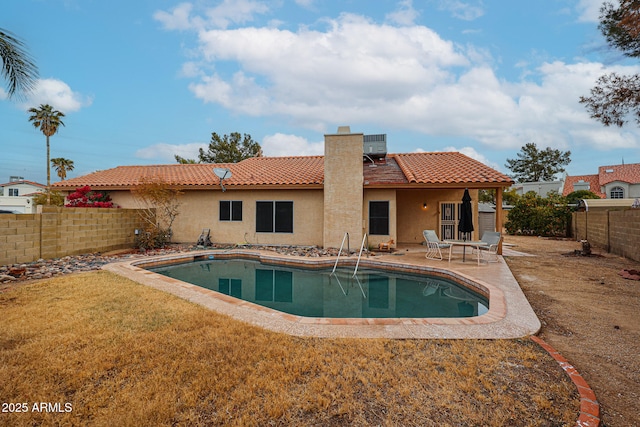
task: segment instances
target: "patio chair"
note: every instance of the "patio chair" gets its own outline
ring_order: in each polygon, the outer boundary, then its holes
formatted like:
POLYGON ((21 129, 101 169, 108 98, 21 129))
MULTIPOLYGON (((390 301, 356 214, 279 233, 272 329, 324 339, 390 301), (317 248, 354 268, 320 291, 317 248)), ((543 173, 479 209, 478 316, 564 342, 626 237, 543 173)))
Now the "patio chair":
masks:
POLYGON ((210 229, 203 229, 203 230, 196 244, 196 246, 204 246, 204 247, 213 245, 210 238, 210 229))
MULTIPOLYGON (((498 251, 499 245, 502 239, 501 233, 497 232, 484 232, 480 240, 486 245, 478 247, 481 251, 483 257, 490 263, 492 258, 494 262, 498 262, 498 251)), ((477 250, 474 248, 473 253, 477 250)))
POLYGON ((434 230, 423 230, 423 235, 426 243, 427 249, 425 256, 426 259, 443 260, 441 249, 448 249, 452 245, 441 242, 434 230))

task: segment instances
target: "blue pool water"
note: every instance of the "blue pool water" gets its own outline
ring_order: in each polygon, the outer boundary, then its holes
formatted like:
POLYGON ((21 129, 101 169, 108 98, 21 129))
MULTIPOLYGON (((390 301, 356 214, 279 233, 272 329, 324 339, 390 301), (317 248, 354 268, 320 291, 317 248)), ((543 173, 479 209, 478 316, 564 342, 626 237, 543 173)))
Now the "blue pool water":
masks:
POLYGON ((310 317, 341 318, 419 318, 472 317, 487 313, 489 304, 488 299, 452 281, 440 277, 392 273, 381 270, 365 269, 359 270, 356 277, 352 277, 353 269, 338 269, 332 276, 330 270, 309 270, 269 265, 247 260, 211 260, 193 262, 150 268, 154 272, 289 314, 310 317))

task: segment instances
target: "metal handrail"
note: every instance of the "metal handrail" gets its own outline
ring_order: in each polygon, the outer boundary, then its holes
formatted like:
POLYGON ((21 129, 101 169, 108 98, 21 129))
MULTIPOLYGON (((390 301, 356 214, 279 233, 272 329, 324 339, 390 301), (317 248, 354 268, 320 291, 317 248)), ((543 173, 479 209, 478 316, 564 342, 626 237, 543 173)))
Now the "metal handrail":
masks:
MULTIPOLYGON (((363 250, 365 245, 365 240, 367 243, 367 247, 368 245, 368 237, 366 233, 365 232, 363 239, 358 257, 358 258, 354 272, 352 277, 354 277, 356 276, 359 265, 359 264, 363 250)), ((367 255, 368 257, 368 252, 367 255)))
POLYGON ((335 271, 339 261, 339 259, 341 255, 345 241, 346 238, 347 244, 347 250, 349 254, 350 252, 349 233, 345 231, 345 235, 343 237, 336 261, 332 270, 331 275, 333 275, 335 271))

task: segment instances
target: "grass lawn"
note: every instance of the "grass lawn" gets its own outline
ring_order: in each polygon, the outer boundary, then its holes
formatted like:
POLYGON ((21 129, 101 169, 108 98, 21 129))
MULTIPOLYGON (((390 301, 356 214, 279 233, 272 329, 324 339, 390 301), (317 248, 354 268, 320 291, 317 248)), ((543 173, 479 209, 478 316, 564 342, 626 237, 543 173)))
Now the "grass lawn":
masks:
POLYGON ((579 399, 574 385, 551 357, 530 340, 412 340, 299 338, 265 331, 104 271, 64 276, 23 285, 0 294, 0 399, 3 404, 0 425, 227 425, 250 426, 278 425, 529 426, 574 425, 578 417, 579 399), (27 403, 27 413, 3 412, 17 407, 8 403, 27 403), (51 412, 35 412, 33 404, 48 401, 51 412))

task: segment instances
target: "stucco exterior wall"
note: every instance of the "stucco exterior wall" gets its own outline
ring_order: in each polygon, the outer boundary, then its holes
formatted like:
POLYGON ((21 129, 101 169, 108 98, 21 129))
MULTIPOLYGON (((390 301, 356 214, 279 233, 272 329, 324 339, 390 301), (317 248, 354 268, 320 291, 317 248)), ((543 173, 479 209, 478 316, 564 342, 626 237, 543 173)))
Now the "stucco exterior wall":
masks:
MULTIPOLYGON (((180 212, 173 225, 173 242, 188 243, 195 243, 203 229, 207 228, 211 230, 211 241, 218 243, 232 243, 310 245, 322 246, 323 206, 323 193, 321 189, 285 190, 228 190, 224 192, 217 190, 186 190, 180 198, 180 212), (256 233, 256 201, 293 201, 293 233, 256 233), (220 221, 219 208, 221 200, 230 201, 242 201, 242 221, 220 221)), ((128 191, 114 191, 109 193, 115 203, 124 208, 142 208, 128 191)))
POLYGON ((364 137, 362 133, 342 133, 333 135, 325 135, 324 172, 324 208, 323 247, 339 247, 346 232, 348 232, 352 241, 362 241, 363 195, 363 170, 362 165, 364 137))
MULTIPOLYGON (((423 189, 421 190, 397 190, 398 230, 398 243, 422 243, 424 240, 422 233, 424 229, 433 229, 440 237, 440 202, 451 202, 460 203, 465 190, 437 190, 423 189), (428 205, 424 209, 424 203, 428 205)), ((472 200, 474 219, 474 225, 473 240, 479 239, 478 234, 479 227, 477 222, 478 202, 478 190, 469 190, 472 200)))

